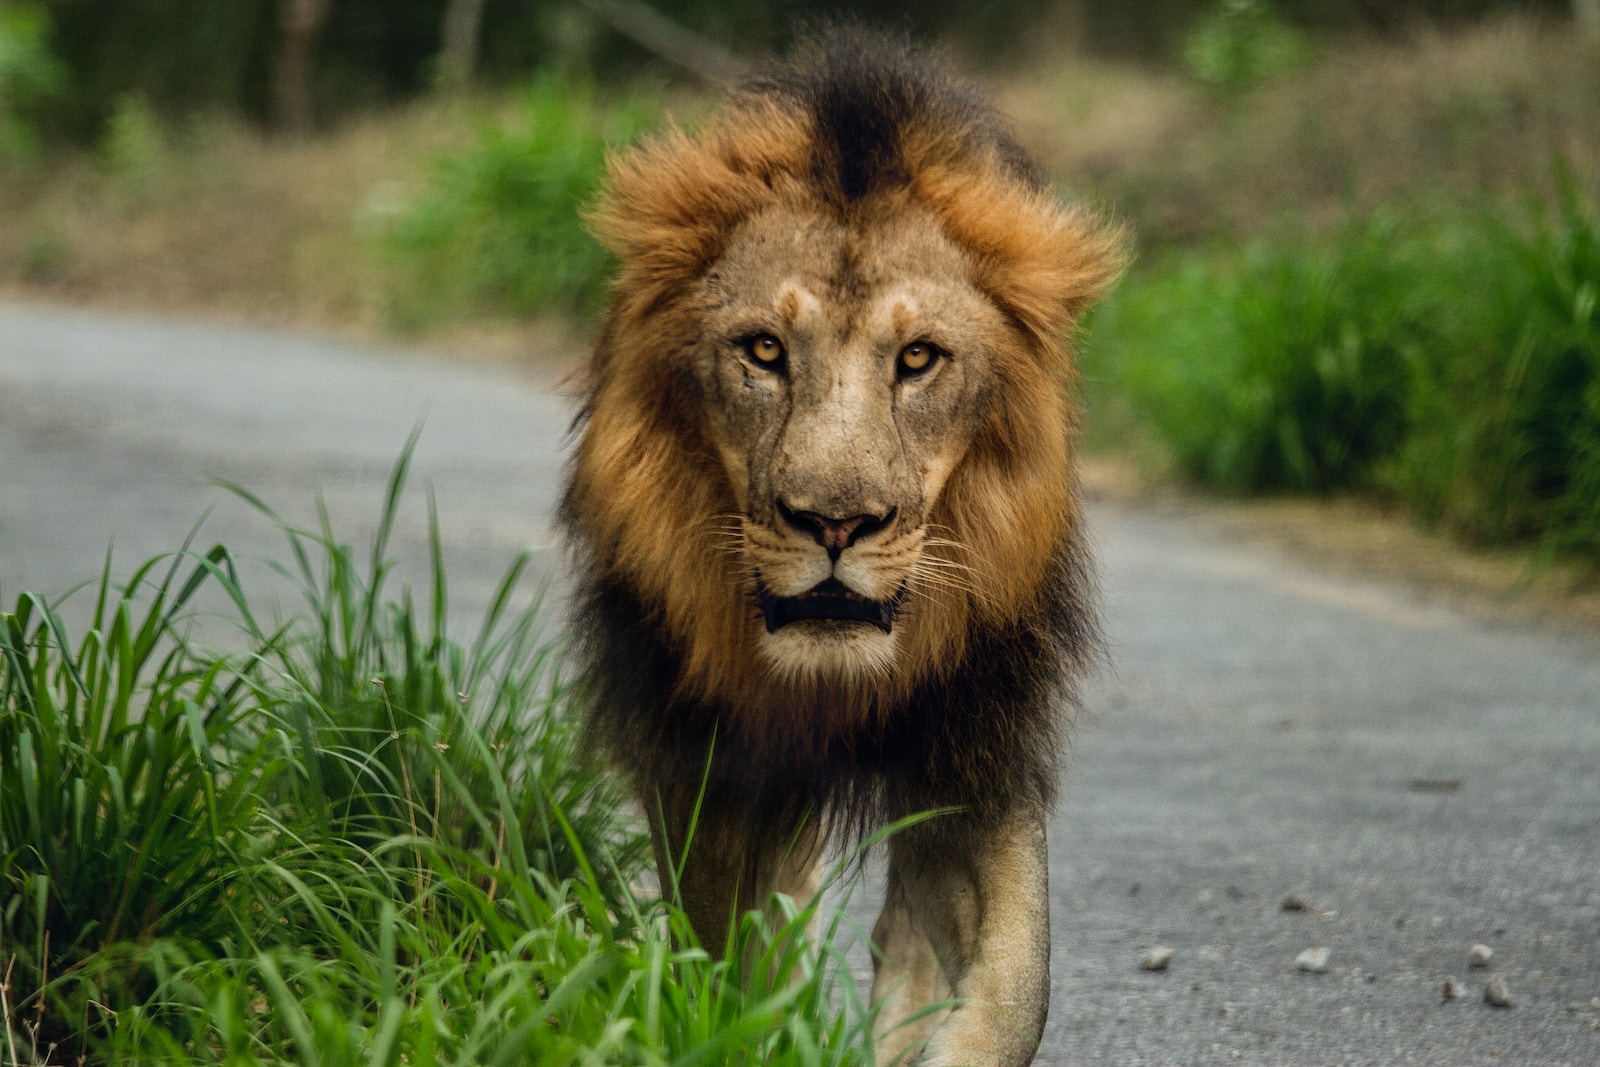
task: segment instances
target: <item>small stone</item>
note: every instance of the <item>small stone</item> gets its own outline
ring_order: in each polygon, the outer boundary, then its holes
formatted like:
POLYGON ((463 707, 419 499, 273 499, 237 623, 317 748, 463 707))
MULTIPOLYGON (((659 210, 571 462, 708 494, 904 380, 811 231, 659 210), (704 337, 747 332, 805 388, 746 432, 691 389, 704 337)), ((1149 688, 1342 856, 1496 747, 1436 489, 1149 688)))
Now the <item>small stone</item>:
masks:
POLYGON ((1457 996, 1458 990, 1458 986, 1455 978, 1452 976, 1445 978, 1441 984, 1441 996, 1444 1001, 1448 1001, 1453 999, 1457 996))
POLYGON ((1453 793, 1459 791, 1462 784, 1461 779, 1452 777, 1436 778, 1415 777, 1408 780, 1407 786, 1411 791, 1434 793, 1453 793))
POLYGON ((1175 955, 1174 950, 1167 946, 1158 945, 1150 949, 1141 959, 1140 966, 1142 970, 1155 972, 1166 971, 1169 967, 1175 955))
POLYGON ((1481 943, 1476 943, 1471 946, 1469 957, 1469 965, 1474 968, 1485 968, 1489 965, 1494 955, 1493 949, 1481 943))
POLYGON ((1591 998, 1589 1005, 1590 1007, 1596 1010, 1600 1010, 1600 996, 1591 998))
POLYGON ((1502 976, 1497 975, 1490 980, 1484 991, 1484 1001, 1492 1006, 1502 1008, 1508 1008, 1512 1006, 1512 999, 1508 988, 1502 976))
POLYGON ((1280 906, 1282 911, 1289 912, 1307 912, 1312 910, 1311 903, 1303 896, 1296 894, 1291 894, 1284 897, 1280 906))
POLYGON ((1296 958, 1295 963, 1299 970, 1310 973, 1326 973, 1328 969, 1331 955, 1331 950, 1327 947, 1316 947, 1306 949, 1296 958))

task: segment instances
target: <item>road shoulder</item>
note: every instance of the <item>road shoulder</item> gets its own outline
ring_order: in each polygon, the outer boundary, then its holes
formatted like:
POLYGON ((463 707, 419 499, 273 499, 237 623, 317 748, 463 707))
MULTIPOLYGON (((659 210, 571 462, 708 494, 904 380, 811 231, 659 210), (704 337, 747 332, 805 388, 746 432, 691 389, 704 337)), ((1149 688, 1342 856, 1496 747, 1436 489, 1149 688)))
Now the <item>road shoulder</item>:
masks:
POLYGON ((1186 515, 1201 528, 1277 551, 1331 573, 1393 581, 1423 599, 1444 604, 1479 618, 1540 625, 1600 643, 1600 573, 1567 561, 1541 559, 1536 550, 1474 548, 1418 526, 1413 519, 1376 498, 1356 495, 1320 498, 1282 496, 1249 499, 1209 496, 1145 480, 1131 461, 1119 456, 1097 455, 1082 460, 1084 496, 1132 510, 1186 515))

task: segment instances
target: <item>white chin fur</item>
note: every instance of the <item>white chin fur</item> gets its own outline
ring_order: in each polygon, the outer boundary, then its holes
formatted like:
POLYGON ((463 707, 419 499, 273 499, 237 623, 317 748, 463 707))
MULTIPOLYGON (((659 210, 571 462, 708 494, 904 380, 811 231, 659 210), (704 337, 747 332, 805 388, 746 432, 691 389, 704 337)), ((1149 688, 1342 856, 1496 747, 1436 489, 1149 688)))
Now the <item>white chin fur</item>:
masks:
POLYGON ((759 645, 760 653, 775 676, 784 681, 834 680, 840 681, 881 679, 888 676, 893 666, 898 637, 894 632, 886 633, 869 624, 804 620, 788 624, 774 633, 763 634, 759 645))

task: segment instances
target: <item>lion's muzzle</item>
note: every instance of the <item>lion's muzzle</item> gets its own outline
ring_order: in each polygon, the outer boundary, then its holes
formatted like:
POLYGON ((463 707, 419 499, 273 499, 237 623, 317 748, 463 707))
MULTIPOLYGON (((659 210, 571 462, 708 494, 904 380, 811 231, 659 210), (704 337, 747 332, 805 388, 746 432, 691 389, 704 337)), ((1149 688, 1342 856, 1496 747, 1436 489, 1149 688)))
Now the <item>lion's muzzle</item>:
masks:
POLYGON ((806 620, 871 623, 887 635, 891 631, 904 588, 889 600, 873 600, 851 589, 836 578, 830 577, 809 590, 794 596, 776 596, 758 581, 758 596, 765 618, 766 630, 770 634, 791 623, 806 620))

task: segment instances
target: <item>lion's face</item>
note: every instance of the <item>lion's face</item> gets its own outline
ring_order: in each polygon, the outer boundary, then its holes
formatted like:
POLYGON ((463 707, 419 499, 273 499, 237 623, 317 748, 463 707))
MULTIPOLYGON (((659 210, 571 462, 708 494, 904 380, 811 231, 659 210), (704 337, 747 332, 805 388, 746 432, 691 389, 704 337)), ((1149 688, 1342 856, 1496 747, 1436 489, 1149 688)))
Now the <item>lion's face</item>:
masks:
POLYGON ((1000 310, 974 285, 969 255, 948 239, 931 214, 911 207, 865 226, 848 226, 836 217, 776 205, 742 224, 699 286, 704 332, 692 358, 704 423, 720 458, 738 511, 729 574, 760 606, 765 632, 758 638, 760 655, 782 675, 886 673, 895 660, 902 610, 932 588, 959 584, 955 561, 929 553, 929 541, 943 542, 934 515, 947 479, 965 456, 992 388, 987 339, 1006 331, 1000 310))
POLYGON ((973 636, 1012 627, 1046 609, 1049 570, 1077 521, 1071 487, 1071 327, 1116 271, 1116 236, 1093 214, 1068 206, 1016 168, 1008 152, 934 123, 905 128, 870 152, 793 104, 758 98, 693 136, 675 130, 613 159, 606 192, 591 218, 622 266, 587 375, 584 413, 564 509, 596 589, 615 590, 637 615, 615 623, 655 635, 673 654, 671 698, 718 706, 728 727, 776 743, 814 743, 895 710, 920 683, 957 665, 973 636))

